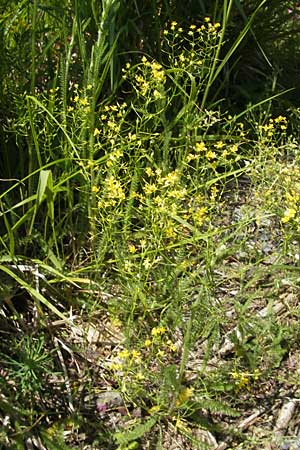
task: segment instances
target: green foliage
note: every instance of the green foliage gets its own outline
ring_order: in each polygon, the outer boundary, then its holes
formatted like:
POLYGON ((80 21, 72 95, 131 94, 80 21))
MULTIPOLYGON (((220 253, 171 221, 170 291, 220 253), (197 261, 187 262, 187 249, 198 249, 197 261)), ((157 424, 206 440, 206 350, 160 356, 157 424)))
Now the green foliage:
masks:
POLYGON ((28 395, 32 396, 39 393, 42 387, 44 378, 46 373, 51 371, 51 355, 45 350, 43 335, 36 339, 32 336, 25 336, 17 345, 15 349, 11 348, 12 356, 10 357, 2 355, 4 367, 6 367, 8 371, 8 376, 14 380, 18 387, 17 400, 21 395, 23 399, 28 395))
MULTIPOLYGON (((90 445, 124 449, 164 446, 164 435, 172 430, 196 449, 210 446, 197 437, 197 431, 223 432, 220 422, 243 415, 261 381, 268 382, 299 338, 295 321, 299 314, 293 307, 282 317, 275 308, 287 285, 292 291, 299 281, 295 276, 299 258, 299 218, 300 214, 299 145, 283 112, 280 91, 293 85, 284 85, 280 67, 287 62, 282 55, 296 26, 297 10, 290 10, 290 2, 216 1, 161 2, 55 0, 44 3, 24 1, 1 4, 0 49, 1 53, 0 142, 0 310, 1 364, 0 443, 8 448, 23 448, 37 444, 52 449, 78 448, 90 445), (245 70, 243 55, 252 54, 246 69, 263 79, 259 91, 252 76, 239 81, 245 70), (236 89, 246 97, 239 105, 230 89, 236 89), (268 23, 271 7, 275 12, 268 23), (159 430, 157 441, 151 436, 159 430)), ((289 47, 299 51, 296 36, 289 47)), ((300 116, 294 109, 295 124, 300 116)))
POLYGON ((122 450, 134 448, 137 448, 131 445, 129 446, 126 444, 133 443, 132 441, 135 441, 143 436, 153 428, 156 422, 156 420, 153 416, 153 418, 149 418, 145 423, 137 424, 136 424, 130 429, 126 429, 126 433, 120 432, 115 435, 115 437, 116 441, 119 446, 118 449, 122 450))

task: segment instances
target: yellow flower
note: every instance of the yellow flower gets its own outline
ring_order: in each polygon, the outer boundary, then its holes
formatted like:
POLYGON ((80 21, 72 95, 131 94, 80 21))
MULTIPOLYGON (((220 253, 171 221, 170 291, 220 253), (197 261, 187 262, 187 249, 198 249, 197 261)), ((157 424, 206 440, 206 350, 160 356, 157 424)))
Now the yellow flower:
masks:
POLYGON ((293 219, 295 217, 297 210, 293 208, 290 208, 286 210, 282 219, 281 219, 283 223, 286 223, 293 219))
POLYGON ((222 157, 225 158, 227 157, 229 153, 227 149, 225 149, 222 153, 222 157))
POLYGON ((167 345, 170 351, 175 352, 177 351, 177 348, 175 344, 170 340, 168 340, 167 343, 167 345))
POLYGON ((174 227, 170 226, 169 226, 165 228, 164 231, 167 238, 172 238, 176 236, 176 229, 174 227))
POLYGON ((194 389, 192 388, 184 388, 179 394, 176 401, 176 406, 180 406, 183 403, 190 399, 194 391, 194 389))
POLYGON ((251 374, 244 372, 232 372, 231 374, 233 379, 235 380, 235 384, 238 391, 239 390, 245 387, 248 387, 249 381, 250 383, 250 378, 251 374))
POLYGON ((128 139, 131 141, 135 141, 137 139, 137 135, 136 134, 132 134, 130 131, 128 134, 128 139))
POLYGON ((218 192, 219 192, 219 190, 216 186, 212 186, 211 189, 211 191, 210 196, 211 200, 215 200, 216 197, 218 192))
POLYGON ((286 117, 280 115, 280 117, 279 115, 276 119, 275 117, 275 121, 276 123, 285 122, 286 124, 287 120, 286 117))
POLYGON ((136 248, 133 244, 129 244, 128 247, 130 253, 134 254, 136 252, 136 248))
POLYGON ((149 167, 148 166, 145 170, 146 173, 149 177, 154 175, 153 169, 149 167))
POLYGON ((216 158, 216 153, 210 150, 206 152, 206 158, 209 160, 216 158))
POLYGON ((114 129, 116 128, 116 125, 114 121, 110 120, 108 120, 107 124, 109 128, 114 129))
POLYGON ((274 127, 273 123, 270 123, 260 126, 259 127, 260 130, 267 132, 269 131, 270 133, 274 128, 274 127))
POLYGON ((98 187, 94 185, 93 187, 92 185, 92 192, 95 193, 99 192, 99 188, 98 187))
POLYGON ((178 417, 177 418, 173 418, 176 420, 175 427, 181 430, 185 433, 190 434, 190 430, 188 426, 186 421, 183 420, 178 417))
POLYGON ((165 187, 171 185, 175 184, 178 180, 179 179, 179 175, 178 171, 174 170, 176 171, 171 172, 164 177, 161 181, 163 182, 165 187))
POLYGON ((130 356, 130 351, 129 353, 128 349, 123 349, 122 351, 118 352, 117 357, 121 359, 128 359, 130 356))
POLYGON ((140 360, 141 353, 140 352, 136 350, 132 350, 131 352, 131 356, 133 360, 137 361, 141 361, 140 360))
POLYGON ((150 195, 155 192, 157 191, 157 186, 154 184, 146 184, 143 188, 144 191, 146 195, 150 195))
POLYGON ((99 135, 100 133, 99 129, 97 128, 95 128, 94 131, 94 133, 93 133, 95 137, 99 135))
POLYGON ((168 192, 167 195, 169 198, 182 199, 185 197, 186 193, 187 192, 185 188, 184 188, 180 190, 176 189, 173 190, 168 192))
POLYGON ((152 345, 152 341, 150 339, 146 339, 144 343, 145 347, 147 348, 151 346, 152 345))
POLYGON ((88 100, 85 96, 85 98, 80 99, 80 104, 84 106, 88 106, 89 104, 88 100))
POLYGON ((154 327, 151 332, 151 335, 156 337, 157 336, 164 334, 166 332, 166 328, 164 326, 160 326, 158 327, 154 327))
POLYGON ((148 411, 149 414, 151 415, 155 414, 160 411, 160 407, 159 405, 155 405, 151 407, 148 411))
POLYGON ((188 266, 189 265, 187 260, 183 260, 180 264, 180 269, 182 270, 186 270, 188 266))
POLYGON ((198 141, 195 145, 195 151, 197 152, 206 151, 207 149, 204 142, 200 142, 199 144, 198 141))
POLYGON ((226 145, 222 142, 224 141, 219 141, 213 146, 216 148, 220 149, 224 147, 226 145))

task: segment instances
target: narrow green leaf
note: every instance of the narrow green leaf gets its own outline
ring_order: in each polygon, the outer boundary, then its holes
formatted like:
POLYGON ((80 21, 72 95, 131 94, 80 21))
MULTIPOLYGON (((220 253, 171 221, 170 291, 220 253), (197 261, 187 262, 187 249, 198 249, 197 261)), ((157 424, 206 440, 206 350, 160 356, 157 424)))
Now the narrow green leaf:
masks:
POLYGON ((12 278, 23 288, 39 303, 43 304, 51 311, 61 319, 65 321, 67 323, 71 323, 71 321, 44 297, 44 296, 31 286, 24 280, 14 273, 13 271, 6 267, 2 265, 0 265, 0 270, 4 272, 10 276, 12 278))

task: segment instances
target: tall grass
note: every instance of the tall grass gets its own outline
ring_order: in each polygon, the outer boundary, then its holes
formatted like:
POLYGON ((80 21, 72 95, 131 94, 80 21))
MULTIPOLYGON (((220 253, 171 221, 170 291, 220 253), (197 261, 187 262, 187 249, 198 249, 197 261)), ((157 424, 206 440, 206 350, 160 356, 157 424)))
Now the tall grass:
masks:
MULTIPOLYGON (((298 251, 299 188, 292 175, 299 158, 296 141, 288 134, 288 119, 281 115, 273 117, 263 108, 279 95, 275 93, 235 116, 225 111, 221 80, 266 4, 262 0, 250 14, 228 50, 225 46, 238 1, 214 2, 212 10, 206 2, 199 2, 202 14, 190 23, 177 2, 144 3, 103 0, 101 4, 66 0, 46 7, 36 2, 12 2, 4 11, 1 48, 7 60, 15 64, 10 72, 2 70, 1 88, 12 103, 1 137, 4 151, 1 157, 0 226, 1 319, 3 325, 0 357, 3 369, 0 402, 1 443, 7 448, 30 448, 33 444, 53 448, 76 448, 91 443, 97 448, 148 448, 154 430, 156 448, 163 448, 172 429, 181 434, 193 449, 205 445, 193 435, 195 429, 206 429, 206 439, 214 432, 218 417, 237 417, 242 406, 237 393, 257 388, 257 379, 266 380, 288 350, 296 340, 290 328, 277 320, 270 308, 282 285, 274 280, 277 269, 284 271, 285 283, 292 283, 288 260, 298 251), (260 238, 275 225, 279 234, 272 239, 271 258, 260 238), (267 294, 268 315, 255 315, 255 300, 267 294), (261 288, 267 275, 266 266, 274 284, 268 292, 261 288), (228 360, 222 360, 223 339, 231 342, 228 360), (22 39, 19 62, 14 53, 22 39)), ((2 102, 0 119, 4 121, 4 106, 2 102)))

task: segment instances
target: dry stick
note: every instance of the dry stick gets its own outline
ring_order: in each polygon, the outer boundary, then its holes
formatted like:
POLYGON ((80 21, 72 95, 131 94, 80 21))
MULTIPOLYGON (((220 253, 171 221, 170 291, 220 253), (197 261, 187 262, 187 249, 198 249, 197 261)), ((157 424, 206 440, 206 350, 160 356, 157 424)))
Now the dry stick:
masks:
POLYGON ((275 425, 273 431, 276 436, 280 436, 284 434, 292 417, 296 407, 296 403, 300 401, 296 399, 292 399, 290 400, 284 404, 280 411, 275 425))
POLYGON ((257 421, 257 420, 261 414, 262 414, 263 410, 258 410, 251 414, 251 415, 240 422, 237 427, 240 430, 244 430, 248 428, 257 421))
MULTIPOLYGON (((263 409, 258 409, 252 414, 244 419, 237 425, 237 429, 240 431, 244 431, 256 422, 261 414, 263 413, 263 409)), ((220 442, 219 443, 215 450, 225 450, 228 446, 228 442, 226 442, 226 437, 225 440, 220 442)))
POLYGON ((69 347, 65 346, 63 342, 58 339, 59 338, 54 337, 53 340, 54 340, 54 344, 56 348, 59 359, 64 373, 66 389, 67 391, 69 402, 69 410, 72 414, 75 411, 71 392, 71 386, 66 366, 64 362, 63 356, 60 348, 59 343, 69 352, 70 352, 69 347))

